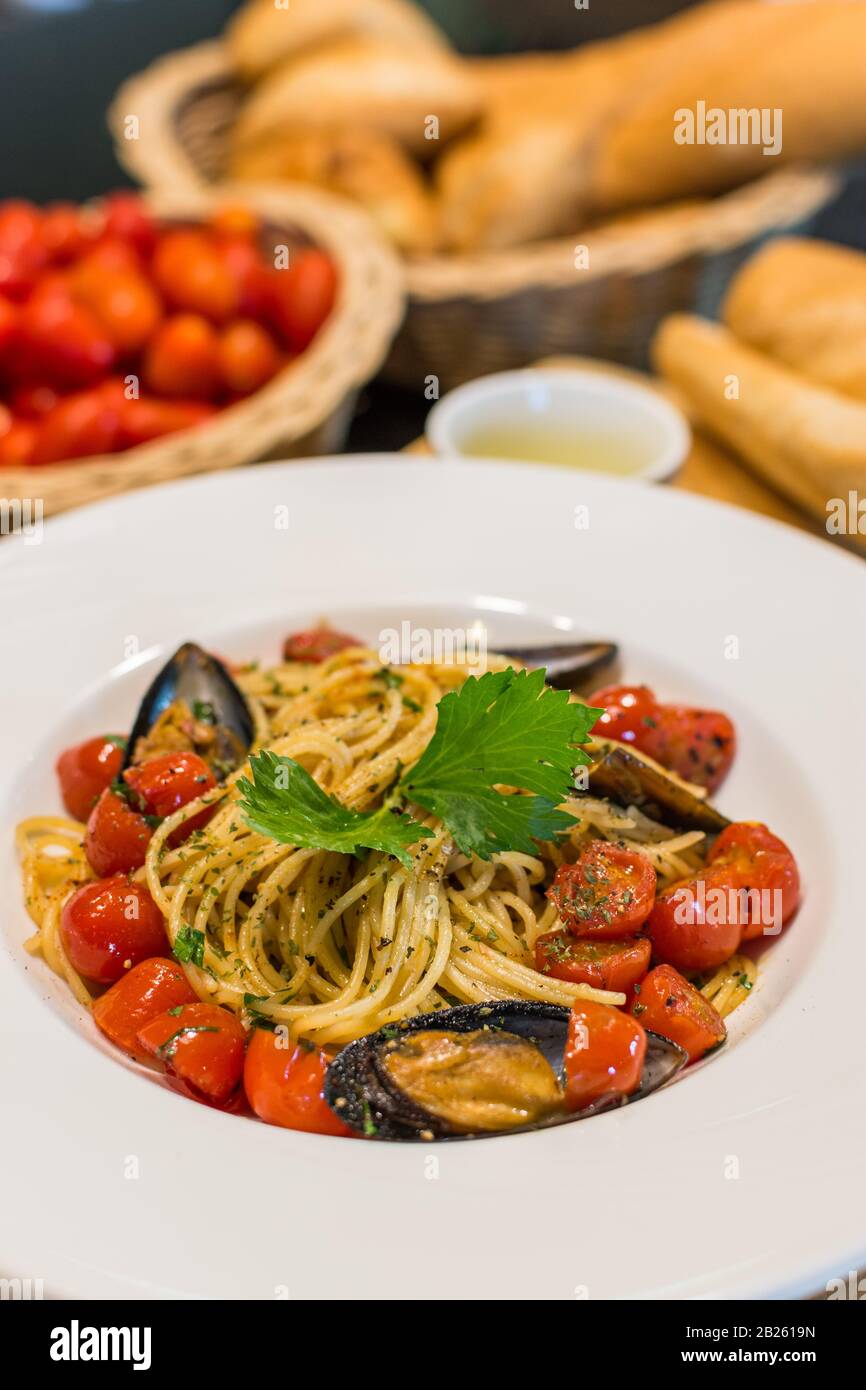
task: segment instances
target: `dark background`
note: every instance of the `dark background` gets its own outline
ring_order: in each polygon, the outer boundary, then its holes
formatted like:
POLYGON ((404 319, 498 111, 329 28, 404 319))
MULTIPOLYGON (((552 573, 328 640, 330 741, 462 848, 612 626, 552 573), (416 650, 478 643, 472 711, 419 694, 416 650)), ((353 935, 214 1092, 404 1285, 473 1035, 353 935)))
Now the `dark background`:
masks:
MULTIPOLYGON (((58 199, 82 200, 129 182, 115 162, 105 123, 105 110, 122 79, 146 67, 156 56, 219 34, 239 0, 0 0, 0 197, 23 196, 42 202, 58 199)), ((692 0, 591 0, 588 9, 577 10, 572 0, 421 0, 463 52, 498 52, 574 46, 584 41, 656 21, 687 6, 692 0)), ((421 433, 429 403, 378 383, 364 393, 349 441, 349 449, 398 449, 421 433)), ((823 215, 816 234, 866 248, 866 179, 853 179, 843 198, 823 215)))

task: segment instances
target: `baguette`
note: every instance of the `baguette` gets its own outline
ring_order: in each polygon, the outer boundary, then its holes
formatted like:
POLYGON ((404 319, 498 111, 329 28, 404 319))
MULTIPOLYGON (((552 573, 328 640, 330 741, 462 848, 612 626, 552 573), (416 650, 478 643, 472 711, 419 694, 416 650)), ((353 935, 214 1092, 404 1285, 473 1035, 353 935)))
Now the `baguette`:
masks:
POLYGON ((647 67, 625 107, 600 138, 590 177, 590 203, 601 212, 698 193, 718 193, 791 161, 842 159, 866 148, 866 5, 860 0, 720 0, 660 25, 657 33, 666 35, 665 61, 647 67), (700 102, 705 112, 766 112, 767 128, 760 137, 772 149, 775 136, 780 136, 780 152, 765 156, 763 143, 749 143, 759 131, 740 132, 740 143, 677 143, 678 112, 698 112, 700 102), (781 126, 773 113, 781 111, 781 126))
MULTIPOLYGON (((684 394, 699 421, 773 486, 823 522, 827 521, 830 501, 866 489, 866 407, 825 388, 809 384, 800 375, 740 342, 725 327, 690 315, 674 315, 665 320, 656 334, 652 351, 655 368, 684 394), (731 399, 726 391, 735 378, 739 397, 731 399)), ((866 546, 866 537, 854 537, 861 546, 866 546)))
POLYGON ((346 36, 365 34, 403 44, 424 45, 441 49, 449 47, 445 36, 425 13, 408 0, 293 0, 278 6, 274 0, 250 0, 234 16, 226 30, 226 40, 234 64, 244 78, 252 82, 291 58, 308 50, 346 36))
POLYGON ((802 373, 805 377, 852 397, 866 401, 866 254, 818 240, 779 238, 758 252, 732 281, 722 308, 722 319, 737 337, 802 373))

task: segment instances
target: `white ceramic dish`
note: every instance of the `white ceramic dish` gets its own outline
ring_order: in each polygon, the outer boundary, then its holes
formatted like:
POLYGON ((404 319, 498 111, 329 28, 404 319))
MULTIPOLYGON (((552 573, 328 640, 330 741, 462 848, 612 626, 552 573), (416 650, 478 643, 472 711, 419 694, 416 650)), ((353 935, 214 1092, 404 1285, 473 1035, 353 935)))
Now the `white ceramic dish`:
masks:
POLYGON ((533 368, 481 377, 448 393, 428 413, 425 435, 434 453, 447 457, 484 454, 512 459, 525 449, 526 457, 564 465, 566 441, 574 441, 584 469, 661 482, 674 476, 687 456, 692 436, 684 416, 660 394, 612 373, 588 369, 533 368), (487 444, 480 451, 477 442, 486 438, 503 441, 494 448, 487 444))
POLYGON ((0 729, 0 861, 4 898, 0 992, 2 1099, 0 1275, 44 1280, 46 1293, 90 1297, 506 1298, 701 1297, 805 1294, 866 1261, 861 993, 866 966, 862 911, 866 570, 859 561, 779 525, 690 496, 559 470, 397 458, 266 466, 135 493, 49 522, 40 545, 10 539, 0 546, 0 617, 6 673, 0 729), (281 632, 323 613, 371 638, 403 617, 431 625, 483 618, 494 641, 572 633, 616 638, 624 647, 624 675, 728 710, 738 724, 741 752, 719 803, 732 815, 764 819, 796 849, 807 894, 799 916, 768 953, 754 994, 733 1018, 731 1045, 666 1090, 625 1110, 537 1134, 428 1148, 342 1141, 281 1130, 202 1108, 164 1089, 111 1053, 57 979, 20 949, 28 931, 10 839, 20 815, 58 806, 52 758, 69 741, 127 721, 154 668, 179 641, 192 635, 225 651, 273 656, 281 632))

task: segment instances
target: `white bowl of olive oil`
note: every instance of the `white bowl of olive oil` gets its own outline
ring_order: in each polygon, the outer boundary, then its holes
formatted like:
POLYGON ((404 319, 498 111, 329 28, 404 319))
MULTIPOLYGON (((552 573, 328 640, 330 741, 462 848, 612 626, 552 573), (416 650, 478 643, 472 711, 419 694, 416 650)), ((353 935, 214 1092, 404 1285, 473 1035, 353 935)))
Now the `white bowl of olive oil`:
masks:
POLYGON ((446 457, 467 457, 544 463, 620 476, 662 481, 675 475, 689 452, 692 437, 684 415, 659 393, 612 371, 589 368, 532 368, 479 378, 452 391, 433 407, 426 421, 426 439, 435 453, 446 457))

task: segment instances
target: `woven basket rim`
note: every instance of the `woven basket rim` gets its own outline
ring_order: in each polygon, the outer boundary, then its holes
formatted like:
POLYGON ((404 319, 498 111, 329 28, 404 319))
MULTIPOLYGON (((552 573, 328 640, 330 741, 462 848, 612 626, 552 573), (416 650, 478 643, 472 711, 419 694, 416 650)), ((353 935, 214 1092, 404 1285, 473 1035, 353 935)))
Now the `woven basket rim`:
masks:
POLYGON ((48 513, 127 490, 199 472, 213 471, 255 461, 279 443, 287 449, 321 425, 382 366, 405 310, 405 277, 398 256, 373 227, 364 213, 339 199, 306 185, 243 184, 149 189, 144 196, 157 217, 195 220, 228 201, 244 201, 272 225, 304 233, 333 256, 340 270, 337 304, 311 345, 260 390, 198 426, 116 453, 51 465, 0 469, 0 496, 9 500, 39 497, 48 513))
MULTIPOLYGON (((617 273, 640 274, 656 270, 691 255, 722 253, 773 231, 796 225, 828 202, 839 191, 843 177, 829 167, 789 166, 715 198, 646 210, 559 238, 511 249, 410 258, 404 261, 409 300, 429 302, 459 299, 483 302, 528 290, 573 286, 578 273, 583 281, 617 273), (575 248, 584 245, 590 248, 589 264, 577 272, 575 268, 575 248)), ((176 138, 172 117, 178 104, 202 85, 222 83, 235 77, 226 44, 218 39, 166 54, 120 87, 107 116, 121 164, 147 187, 170 183, 209 186, 176 138), (148 140, 131 141, 124 138, 124 119, 133 111, 147 130, 148 140)))

